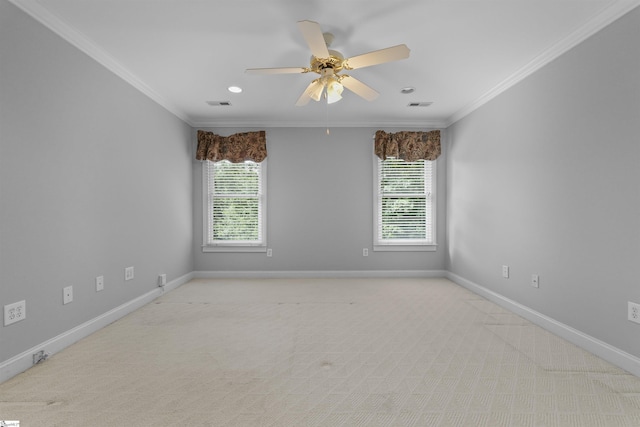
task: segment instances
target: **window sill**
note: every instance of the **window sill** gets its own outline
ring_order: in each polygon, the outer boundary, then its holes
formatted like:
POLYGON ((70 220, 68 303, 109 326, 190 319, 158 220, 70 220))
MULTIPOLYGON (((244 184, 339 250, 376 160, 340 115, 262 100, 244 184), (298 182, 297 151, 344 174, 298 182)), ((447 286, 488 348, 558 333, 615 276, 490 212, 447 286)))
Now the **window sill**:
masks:
POLYGON ((419 245, 397 245, 390 244, 386 245, 374 245, 372 249, 376 252, 425 252, 435 252, 437 248, 437 244, 419 245))
POLYGON ((215 246, 210 246, 204 245, 201 250, 205 253, 211 252, 212 253, 219 253, 223 252, 232 253, 263 253, 267 252, 267 246, 221 246, 223 245, 215 246))

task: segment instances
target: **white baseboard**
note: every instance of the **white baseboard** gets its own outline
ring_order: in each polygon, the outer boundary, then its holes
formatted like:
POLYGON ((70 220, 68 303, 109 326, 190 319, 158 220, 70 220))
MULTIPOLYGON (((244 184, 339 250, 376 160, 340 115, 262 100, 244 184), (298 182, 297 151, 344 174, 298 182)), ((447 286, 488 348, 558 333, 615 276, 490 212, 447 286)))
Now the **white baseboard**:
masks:
POLYGON ((619 349, 536 311, 528 307, 507 298, 484 287, 455 274, 447 271, 445 277, 457 284, 477 294, 526 319, 548 331, 590 352, 616 366, 640 378, 640 358, 619 349))
POLYGON ((71 345, 119 319, 145 305, 157 298, 166 292, 174 289, 187 282, 193 278, 193 271, 167 283, 164 287, 158 287, 101 315, 82 324, 57 336, 35 346, 23 352, 4 362, 0 363, 0 383, 1 383, 25 371, 33 366, 33 354, 43 350, 49 356, 59 352, 71 345))
POLYGON ((201 279, 255 279, 260 278, 265 279, 280 279, 293 278, 297 279, 310 278, 388 278, 392 277, 409 278, 415 277, 426 278, 446 277, 446 270, 363 270, 315 271, 301 270, 299 271, 194 271, 194 278, 201 279))
POLYGON ((43 349, 47 355, 52 355, 108 325, 154 300, 166 292, 173 290, 193 279, 250 278, 383 278, 396 277, 409 278, 414 277, 431 278, 444 277, 465 288, 485 298, 580 347, 625 370, 640 378, 640 358, 632 355, 540 313, 453 273, 443 270, 422 270, 400 271, 378 270, 380 271, 254 271, 195 271, 184 275, 168 283, 163 287, 159 287, 76 327, 29 349, 0 364, 0 384, 33 366, 33 354, 43 349))

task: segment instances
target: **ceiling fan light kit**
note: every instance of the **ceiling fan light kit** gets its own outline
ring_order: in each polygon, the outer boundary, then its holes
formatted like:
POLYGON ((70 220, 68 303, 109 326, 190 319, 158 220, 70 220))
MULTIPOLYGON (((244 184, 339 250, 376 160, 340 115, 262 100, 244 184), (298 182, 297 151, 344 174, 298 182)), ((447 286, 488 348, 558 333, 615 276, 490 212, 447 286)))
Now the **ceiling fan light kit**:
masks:
POLYGON ((411 51, 403 44, 363 54, 345 59, 340 52, 327 49, 335 37, 330 33, 322 33, 320 25, 316 22, 306 20, 298 22, 298 26, 312 54, 309 67, 257 68, 247 69, 246 72, 256 74, 280 74, 313 72, 321 76, 310 83, 296 102, 296 106, 304 106, 312 99, 318 102, 322 97, 323 91, 328 104, 334 103, 342 99, 342 93, 345 87, 359 96, 369 101, 373 101, 379 96, 378 92, 355 78, 346 74, 338 74, 344 70, 351 70, 408 58, 411 51))

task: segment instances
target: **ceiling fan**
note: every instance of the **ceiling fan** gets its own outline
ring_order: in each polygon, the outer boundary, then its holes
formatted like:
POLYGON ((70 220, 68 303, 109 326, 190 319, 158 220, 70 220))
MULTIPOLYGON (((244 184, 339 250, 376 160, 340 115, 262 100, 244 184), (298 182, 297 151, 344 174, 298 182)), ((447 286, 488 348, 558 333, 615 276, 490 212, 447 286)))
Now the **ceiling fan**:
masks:
POLYGON ((346 74, 338 74, 344 70, 351 70, 408 58, 410 51, 408 47, 403 44, 363 54, 346 59, 339 51, 327 49, 333 40, 333 35, 329 33, 323 33, 318 22, 304 20, 297 23, 298 27, 311 51, 312 55, 309 67, 257 68, 246 69, 246 72, 254 74, 286 74, 315 72, 321 76, 311 82, 296 102, 296 106, 304 106, 312 99, 316 101, 320 100, 324 90, 327 103, 339 102, 344 87, 371 102, 379 96, 378 92, 355 78, 346 74))

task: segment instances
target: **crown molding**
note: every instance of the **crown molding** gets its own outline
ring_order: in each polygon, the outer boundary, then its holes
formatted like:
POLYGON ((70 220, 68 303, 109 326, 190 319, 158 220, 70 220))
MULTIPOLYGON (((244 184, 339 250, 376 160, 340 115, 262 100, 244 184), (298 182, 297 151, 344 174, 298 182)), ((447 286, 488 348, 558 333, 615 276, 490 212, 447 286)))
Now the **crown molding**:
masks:
POLYGON ((171 102, 151 88, 114 58, 102 49, 98 47, 95 43, 74 29, 65 22, 45 8, 36 0, 7 0, 75 47, 96 61, 116 75, 186 123, 190 124, 188 118, 185 113, 178 108, 171 102))
POLYGON ((325 128, 364 128, 375 127, 379 128, 384 127, 423 128, 436 128, 441 129, 446 127, 446 121, 442 120, 384 121, 361 121, 339 122, 330 122, 324 123, 320 121, 275 121, 271 120, 265 121, 252 121, 242 120, 240 121, 226 120, 213 121, 206 120, 202 121, 191 121, 192 127, 209 127, 213 128, 220 127, 248 127, 271 128, 325 128))
POLYGON ((640 0, 620 0, 613 3, 598 13, 584 25, 575 30, 559 42, 555 43, 513 74, 469 104, 456 112, 446 120, 446 128, 471 113, 535 72, 582 42, 640 5, 640 0))
MULTIPOLYGON (((327 127, 357 127, 390 126, 446 128, 468 115, 544 66, 616 20, 640 5, 640 0, 618 0, 602 10, 584 25, 572 32, 567 37, 551 46, 513 74, 469 104, 459 110, 444 120, 381 122, 376 121, 329 123, 327 127)), ((249 126, 270 127, 320 127, 327 126, 316 122, 292 122, 284 121, 276 122, 268 121, 264 123, 241 121, 195 121, 190 119, 187 114, 163 96, 151 88, 114 58, 86 37, 44 7, 36 0, 7 0, 23 11, 118 76, 171 113, 192 127, 226 127, 249 126)))

